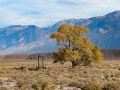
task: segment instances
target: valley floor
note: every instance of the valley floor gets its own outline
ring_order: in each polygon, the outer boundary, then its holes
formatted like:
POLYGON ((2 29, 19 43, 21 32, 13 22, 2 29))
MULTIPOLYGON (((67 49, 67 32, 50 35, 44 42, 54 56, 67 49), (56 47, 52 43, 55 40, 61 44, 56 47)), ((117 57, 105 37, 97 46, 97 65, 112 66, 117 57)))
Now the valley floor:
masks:
MULTIPOLYGON (((44 63, 45 69, 36 70, 37 62, 37 60, 32 60, 34 61, 28 60, 20 61, 1 61, 0 64, 0 90, 80 90, 87 85, 92 85, 93 87, 96 85, 100 87, 101 89, 102 90, 102 88, 107 87, 108 83, 109 84, 115 87, 114 88, 113 90, 119 90, 120 82, 120 61, 118 60, 111 60, 103 61, 105 62, 101 65, 86 66, 77 66, 74 68, 71 67, 71 63, 69 62, 68 62, 63 65, 58 64, 60 63, 53 64, 52 61, 50 61, 46 60, 44 63)), ((40 62, 40 67, 41 65, 41 60, 40 62)), ((89 89, 84 89, 87 90, 89 89)))

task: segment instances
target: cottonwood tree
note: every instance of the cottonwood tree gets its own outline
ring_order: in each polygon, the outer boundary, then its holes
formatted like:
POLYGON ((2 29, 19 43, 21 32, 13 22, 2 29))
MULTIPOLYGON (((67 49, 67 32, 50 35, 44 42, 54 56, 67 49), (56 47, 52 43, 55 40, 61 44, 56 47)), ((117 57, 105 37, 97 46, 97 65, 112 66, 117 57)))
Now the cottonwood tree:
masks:
POLYGON ((52 54, 53 60, 54 58, 54 63, 60 62, 61 63, 68 62, 66 61, 71 61, 73 66, 79 65, 80 64, 87 65, 91 65, 92 62, 95 62, 101 64, 103 61, 103 54, 101 52, 99 47, 91 43, 90 39, 84 36, 89 32, 89 29, 85 28, 81 26, 75 25, 77 26, 70 26, 66 24, 62 24, 58 29, 58 31, 57 32, 53 32, 50 37, 51 39, 55 39, 57 43, 57 45, 59 45, 58 51, 57 52, 53 52, 52 54))

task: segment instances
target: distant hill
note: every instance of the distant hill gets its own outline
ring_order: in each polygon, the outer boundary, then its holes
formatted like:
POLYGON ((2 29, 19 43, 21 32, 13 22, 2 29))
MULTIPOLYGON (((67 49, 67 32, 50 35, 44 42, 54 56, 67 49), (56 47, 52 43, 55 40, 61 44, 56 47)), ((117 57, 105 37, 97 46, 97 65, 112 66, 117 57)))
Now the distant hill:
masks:
POLYGON ((52 40, 49 38, 51 33, 57 31, 58 28, 61 24, 66 23, 70 25, 80 25, 86 27, 90 29, 90 33, 86 36, 89 37, 94 44, 98 45, 103 49, 120 49, 120 11, 116 11, 112 12, 107 14, 108 15, 93 17, 86 19, 75 19, 63 20, 56 23, 52 26, 41 28, 34 25, 29 25, 23 26, 19 25, 15 25, 3 28, 0 28, 0 52, 1 54, 16 53, 26 53, 43 52, 48 52, 55 51, 57 50, 57 46, 54 40, 52 40))

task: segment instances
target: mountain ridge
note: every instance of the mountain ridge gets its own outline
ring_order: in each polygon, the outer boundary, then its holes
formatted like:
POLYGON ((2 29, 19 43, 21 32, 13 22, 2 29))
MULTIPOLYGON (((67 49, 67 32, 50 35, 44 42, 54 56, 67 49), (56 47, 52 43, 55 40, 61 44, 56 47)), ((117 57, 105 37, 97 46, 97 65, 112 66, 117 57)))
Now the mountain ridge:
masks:
POLYGON ((113 12, 112 12, 102 16, 93 17, 85 19, 79 18, 81 19, 68 19, 62 20, 54 24, 54 25, 42 28, 39 27, 34 25, 14 25, 3 28, 0 28, 0 45, 1 43, 0 50, 0 54, 15 53, 25 53, 42 52, 50 52, 55 51, 57 50, 57 46, 55 42, 55 40, 51 40, 50 38, 50 34, 53 32, 57 31, 58 28, 61 24, 66 23, 70 25, 80 25, 90 29, 90 33, 86 35, 88 36, 94 44, 98 45, 103 49, 120 49, 120 44, 119 42, 120 38, 119 33, 120 35, 120 11, 115 11, 113 12))

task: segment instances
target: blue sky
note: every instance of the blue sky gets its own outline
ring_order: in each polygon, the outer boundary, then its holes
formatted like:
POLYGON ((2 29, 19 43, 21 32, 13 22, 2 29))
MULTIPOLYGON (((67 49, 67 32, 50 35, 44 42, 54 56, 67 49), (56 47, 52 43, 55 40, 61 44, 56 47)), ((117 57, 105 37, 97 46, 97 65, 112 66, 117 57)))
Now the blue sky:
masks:
POLYGON ((73 18, 77 19, 82 18, 89 18, 91 17, 104 15, 110 12, 117 11, 115 10, 120 10, 120 0, 0 0, 0 28, 2 27, 6 27, 12 25, 36 25, 40 27, 43 27, 50 26, 57 22, 65 19, 69 19, 73 18))

